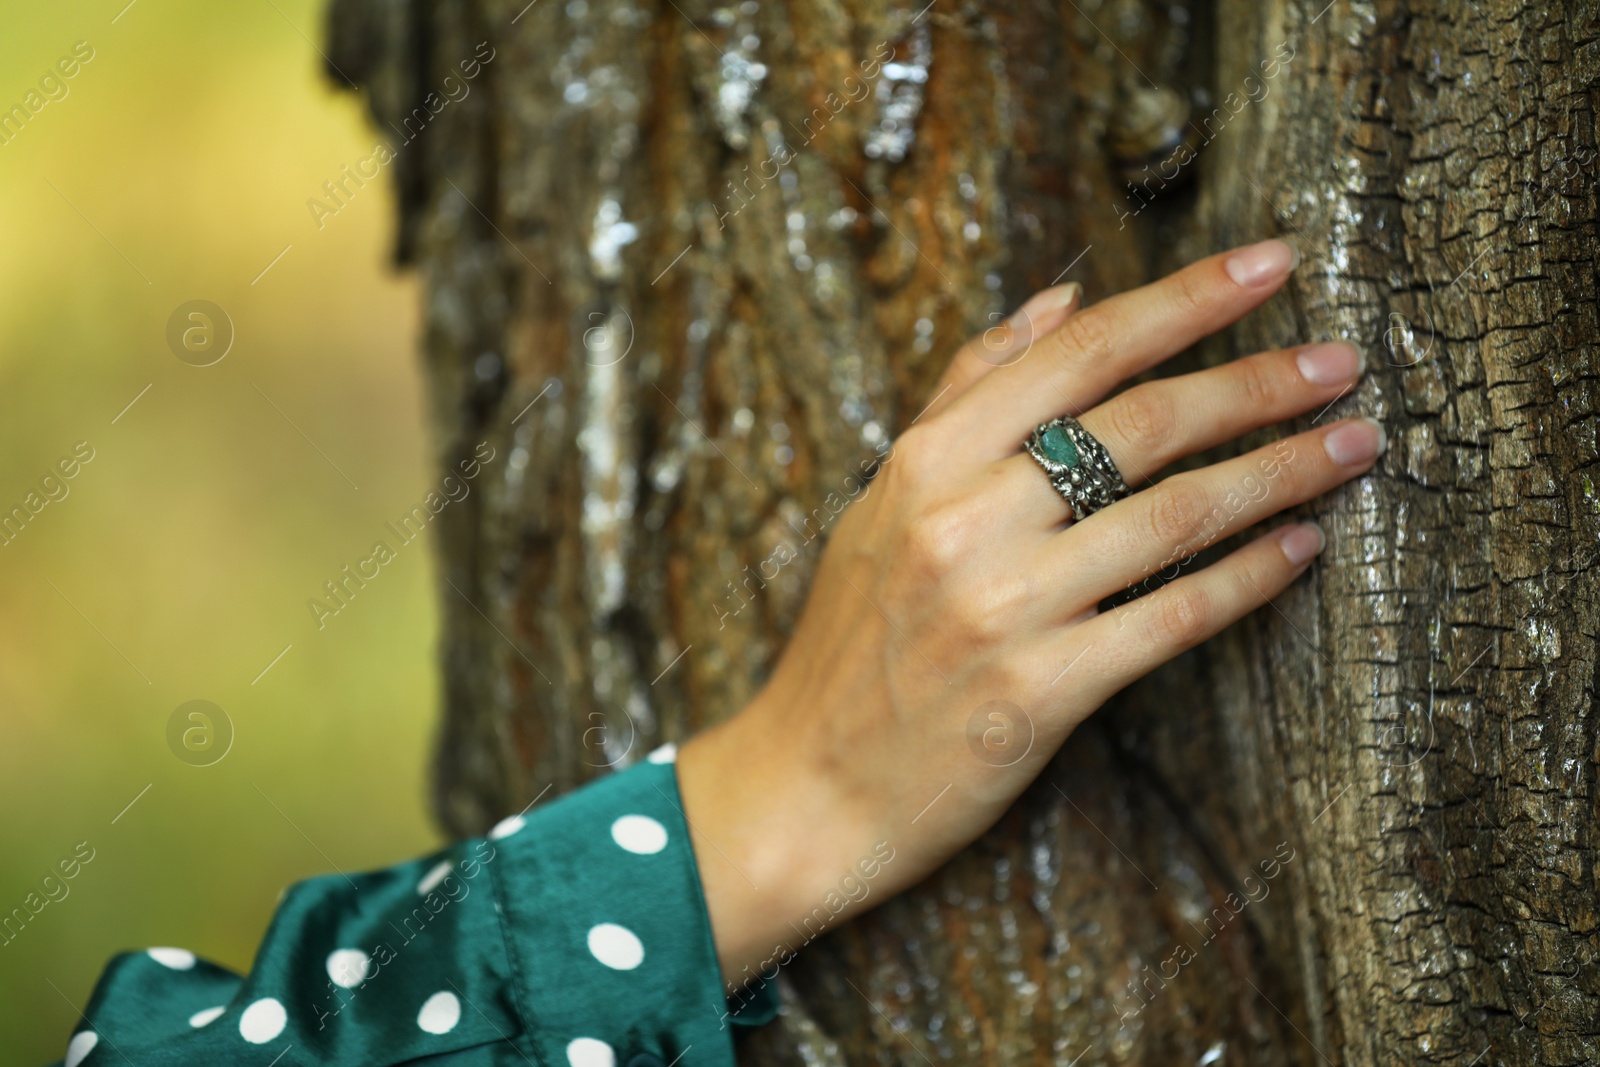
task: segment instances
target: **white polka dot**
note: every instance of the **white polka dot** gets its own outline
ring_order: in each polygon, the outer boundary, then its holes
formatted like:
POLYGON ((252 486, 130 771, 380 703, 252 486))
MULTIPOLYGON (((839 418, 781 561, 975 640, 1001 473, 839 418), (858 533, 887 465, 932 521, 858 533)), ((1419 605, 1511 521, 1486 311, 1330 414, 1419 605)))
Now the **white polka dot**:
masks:
POLYGON ((498 840, 514 835, 524 827, 526 821, 522 815, 518 814, 507 817, 495 825, 489 832, 488 837, 493 840, 498 840))
POLYGON ((633 932, 622 926, 612 923, 603 923, 592 927, 587 936, 588 949, 599 961, 609 967, 619 970, 630 970, 639 966, 645 956, 641 941, 633 932))
POLYGON ((669 742, 660 746, 648 754, 646 758, 648 762, 658 764, 672 763, 676 761, 677 749, 676 743, 669 742))
POLYGON ((459 1021, 461 1013, 460 1001, 452 992, 442 991, 430 996, 422 1007, 417 1017, 417 1024, 423 1031, 433 1034, 444 1034, 453 1030, 459 1021))
POLYGON ((343 988, 352 988, 359 985, 370 976, 370 960, 367 954, 359 949, 343 948, 330 953, 326 961, 326 969, 332 981, 343 988))
POLYGON ((666 845, 669 838, 666 829, 656 819, 643 815, 633 814, 620 817, 612 824, 611 835, 618 845, 629 852, 644 855, 659 853, 666 845))
POLYGON ((69 1042, 64 1058, 64 1067, 77 1067, 97 1045, 99 1039, 97 1033, 91 1030, 84 1030, 74 1035, 69 1042))
POLYGON ((190 1017, 188 1021, 190 1026, 194 1028, 204 1027, 216 1019, 226 1011, 226 1004, 200 1010, 190 1017))
POLYGON ((452 863, 448 860, 440 862, 430 869, 417 885, 416 890, 419 895, 426 896, 434 890, 450 873, 452 869, 452 863))
POLYGON ((594 1038, 582 1037, 571 1041, 566 1048, 567 1059, 570 1067, 615 1067, 615 1053, 611 1046, 605 1042, 594 1038))
POLYGON ((195 966, 196 958, 192 952, 181 948, 155 947, 147 950, 147 954, 153 959, 164 966, 174 970, 189 970, 195 966))
POLYGON ((239 1029, 241 1036, 251 1044, 263 1044, 276 1038, 284 1029, 287 1020, 285 1008, 278 1000, 271 998, 261 998, 249 1005, 241 1015, 239 1029))

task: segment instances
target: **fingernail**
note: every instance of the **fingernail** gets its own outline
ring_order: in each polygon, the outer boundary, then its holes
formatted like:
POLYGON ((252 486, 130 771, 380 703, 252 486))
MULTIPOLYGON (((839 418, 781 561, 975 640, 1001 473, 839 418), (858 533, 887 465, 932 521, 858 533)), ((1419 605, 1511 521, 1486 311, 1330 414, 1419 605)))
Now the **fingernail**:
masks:
POLYGON ((1292 271, 1299 262, 1298 250, 1282 240, 1270 240, 1235 250, 1225 261, 1225 270, 1234 281, 1242 287, 1253 288, 1277 281, 1292 271))
POLYGON ((1354 346, 1344 342, 1335 342, 1315 345, 1301 350, 1296 359, 1301 374, 1308 382, 1321 385, 1345 384, 1356 380, 1362 372, 1362 360, 1360 354, 1354 346))
POLYGON ((1356 466, 1368 463, 1384 453, 1387 443, 1385 430, 1375 419, 1361 417, 1332 429, 1324 438, 1324 447, 1331 460, 1343 466, 1356 466))
POLYGON ((1036 338, 1052 332, 1063 324, 1081 295, 1082 287, 1077 283, 1070 283, 1038 292, 1006 321, 1013 329, 1023 331, 1028 338, 1036 338))
POLYGON ((1280 535, 1280 546, 1289 562, 1295 566, 1300 566, 1308 562, 1320 553, 1325 546, 1325 536, 1319 524, 1307 522, 1286 527, 1280 535))
POLYGON ((1058 309, 1068 309, 1080 301, 1082 292, 1082 284, 1075 282, 1064 284, 1041 292, 1040 297, 1047 307, 1058 309))

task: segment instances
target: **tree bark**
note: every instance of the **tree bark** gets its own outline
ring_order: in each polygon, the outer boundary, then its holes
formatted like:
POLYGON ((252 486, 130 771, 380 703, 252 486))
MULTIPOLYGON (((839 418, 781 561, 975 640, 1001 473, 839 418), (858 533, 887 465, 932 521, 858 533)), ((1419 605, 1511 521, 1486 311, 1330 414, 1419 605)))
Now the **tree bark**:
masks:
POLYGON ((1290 288, 1246 323, 1178 360, 1178 370, 1300 340, 1347 337, 1367 353, 1369 376, 1321 419, 1361 412, 1383 420, 1392 446, 1372 474, 1307 508, 1330 534, 1322 562, 1279 602, 1129 690, 1084 725, 1002 823, 923 885, 809 946, 781 978, 786 1014, 742 1046, 748 1064, 1574 1064, 1600 1061, 1595 679, 1600 498, 1596 492, 1596 119, 1600 5, 1492 0, 1132 0, 730 3, 483 0, 332 0, 331 73, 365 90, 400 193, 399 258, 426 275, 425 346, 441 469, 494 448, 466 503, 441 515, 444 705, 436 765, 438 814, 453 833, 477 832, 552 787, 560 792, 735 711, 755 693, 798 612, 825 536, 830 493, 918 414, 952 350, 1054 278, 1082 280, 1091 301, 1233 244, 1280 235, 1304 257, 1290 288), (1134 157, 1161 142, 1162 121, 1187 140, 1174 167, 1134 157))

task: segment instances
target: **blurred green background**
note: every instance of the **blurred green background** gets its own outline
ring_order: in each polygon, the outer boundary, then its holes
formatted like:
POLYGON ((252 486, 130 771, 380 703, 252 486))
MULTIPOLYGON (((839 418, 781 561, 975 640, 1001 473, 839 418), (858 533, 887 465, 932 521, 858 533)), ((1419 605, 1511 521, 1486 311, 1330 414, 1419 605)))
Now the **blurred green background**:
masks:
POLYGON ((95 856, 53 901, 0 945, 0 1041, 8 1064, 58 1059, 100 968, 114 951, 170 944, 245 969, 282 887, 314 873, 385 865, 429 848, 438 838, 426 814, 425 769, 437 691, 431 537, 407 550, 319 633, 305 603, 429 489, 429 454, 416 353, 417 284, 388 267, 393 202, 385 174, 318 231, 305 202, 375 144, 357 97, 335 92, 321 76, 322 1, 68 0, 10 7, 0 45, 0 109, 19 102, 81 40, 95 55, 0 151, 0 510, 20 503, 83 440, 95 456, 0 552, 0 915, 22 907, 56 865, 86 841, 95 856), (169 315, 193 298, 220 304, 237 332, 230 353, 209 368, 180 362, 165 341, 169 315), (183 763, 167 745, 168 716, 192 698, 220 705, 237 732, 227 756, 207 767, 183 763))

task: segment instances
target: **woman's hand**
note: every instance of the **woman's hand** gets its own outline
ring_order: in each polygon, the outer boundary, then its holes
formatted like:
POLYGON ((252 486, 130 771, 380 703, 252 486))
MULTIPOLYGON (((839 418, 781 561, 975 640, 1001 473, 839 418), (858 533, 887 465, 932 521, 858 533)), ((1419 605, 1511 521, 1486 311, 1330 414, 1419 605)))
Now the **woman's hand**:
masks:
POLYGON ((782 963, 808 939, 921 879, 993 824, 1042 769, 1072 729, 1117 690, 1269 601, 1305 570, 1324 542, 1314 524, 1281 526, 1204 569, 1192 569, 1194 552, 1368 471, 1384 448, 1383 430, 1372 420, 1354 419, 1320 427, 1211 467, 1175 474, 1077 522, 1039 465, 1019 447, 1037 424, 1067 413, 1101 442, 1136 491, 1172 461, 1329 404, 1360 378, 1360 355, 1344 343, 1262 353, 1185 376, 1151 381, 1106 399, 1119 384, 1244 316, 1278 290, 1296 263, 1289 245, 1272 240, 1202 261, 1153 284, 1076 312, 1076 285, 1036 295, 1003 330, 972 341, 955 358, 931 404, 899 439, 867 491, 842 515, 821 563, 806 609, 767 686, 748 709, 683 746, 678 772, 725 978, 734 988, 782 963), (1097 603, 1148 578, 1152 592, 1102 615, 1097 603))

